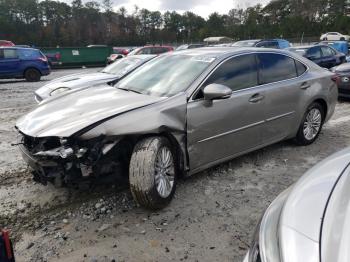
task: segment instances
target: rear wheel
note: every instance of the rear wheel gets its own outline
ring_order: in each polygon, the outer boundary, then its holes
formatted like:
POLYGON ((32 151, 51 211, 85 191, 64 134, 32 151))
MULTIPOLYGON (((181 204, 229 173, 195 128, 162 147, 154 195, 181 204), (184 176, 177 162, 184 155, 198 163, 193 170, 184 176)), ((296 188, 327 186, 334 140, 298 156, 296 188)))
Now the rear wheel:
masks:
POLYGON ((40 81, 41 76, 40 72, 36 69, 32 68, 26 70, 24 75, 26 80, 30 82, 35 82, 40 81))
POLYGON ((340 40, 343 41, 346 39, 343 37, 341 37, 340 40))
POLYGON ((159 209, 165 207, 172 199, 174 195, 176 187, 177 172, 174 154, 171 146, 168 140, 163 137, 151 137, 142 140, 136 145, 132 154, 130 162, 129 173, 130 188, 136 202, 142 206, 151 209, 159 209))
POLYGON ((311 144, 316 140, 319 135, 322 128, 325 113, 323 108, 319 103, 315 102, 310 105, 307 110, 303 118, 303 120, 299 128, 297 135, 295 139, 298 145, 307 145, 311 144))

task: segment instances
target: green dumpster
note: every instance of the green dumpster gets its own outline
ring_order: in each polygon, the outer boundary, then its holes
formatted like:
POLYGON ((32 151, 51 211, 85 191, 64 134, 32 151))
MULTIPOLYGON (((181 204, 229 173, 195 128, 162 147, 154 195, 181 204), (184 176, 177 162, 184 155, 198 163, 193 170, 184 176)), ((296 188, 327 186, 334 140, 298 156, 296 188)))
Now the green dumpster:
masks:
POLYGON ((80 67, 84 66, 88 67, 99 66, 105 66, 106 64, 107 58, 113 51, 112 47, 72 47, 50 48, 45 47, 40 49, 47 57, 51 66, 54 68, 65 67, 80 67))

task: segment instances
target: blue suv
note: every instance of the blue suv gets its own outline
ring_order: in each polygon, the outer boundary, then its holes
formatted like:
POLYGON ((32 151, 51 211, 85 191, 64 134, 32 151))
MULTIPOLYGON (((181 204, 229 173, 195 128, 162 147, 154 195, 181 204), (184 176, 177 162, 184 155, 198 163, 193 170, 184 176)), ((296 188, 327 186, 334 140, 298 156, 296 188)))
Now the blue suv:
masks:
POLYGON ((47 59, 45 55, 40 52, 40 50, 30 48, 8 47, 0 47, 0 79, 17 78, 25 78, 26 80, 31 82, 40 81, 41 76, 50 74, 50 67, 47 59))

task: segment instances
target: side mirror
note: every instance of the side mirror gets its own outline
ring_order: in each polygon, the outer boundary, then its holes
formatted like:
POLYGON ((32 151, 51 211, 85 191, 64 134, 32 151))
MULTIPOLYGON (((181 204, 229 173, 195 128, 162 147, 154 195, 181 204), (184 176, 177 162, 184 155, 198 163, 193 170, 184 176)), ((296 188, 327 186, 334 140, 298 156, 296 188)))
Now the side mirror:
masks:
POLYGON ((224 85, 218 84, 210 84, 203 89, 204 99, 207 100, 221 99, 225 99, 230 97, 232 93, 232 90, 228 87, 224 85))

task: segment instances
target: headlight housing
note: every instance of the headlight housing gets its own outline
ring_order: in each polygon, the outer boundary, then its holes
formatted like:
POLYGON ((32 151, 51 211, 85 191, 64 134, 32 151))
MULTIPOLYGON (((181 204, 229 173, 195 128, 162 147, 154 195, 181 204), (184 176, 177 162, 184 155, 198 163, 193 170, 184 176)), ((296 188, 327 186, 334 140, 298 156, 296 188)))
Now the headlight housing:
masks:
POLYGON ((71 90, 70 88, 66 87, 61 87, 56 89, 52 91, 51 90, 50 96, 54 96, 60 94, 60 93, 65 92, 71 90))
POLYGON ((282 213, 284 204, 290 192, 291 187, 280 194, 271 204, 267 209, 262 218, 258 224, 253 237, 251 246, 248 253, 248 262, 280 262, 279 237, 279 222, 281 213, 282 213))

